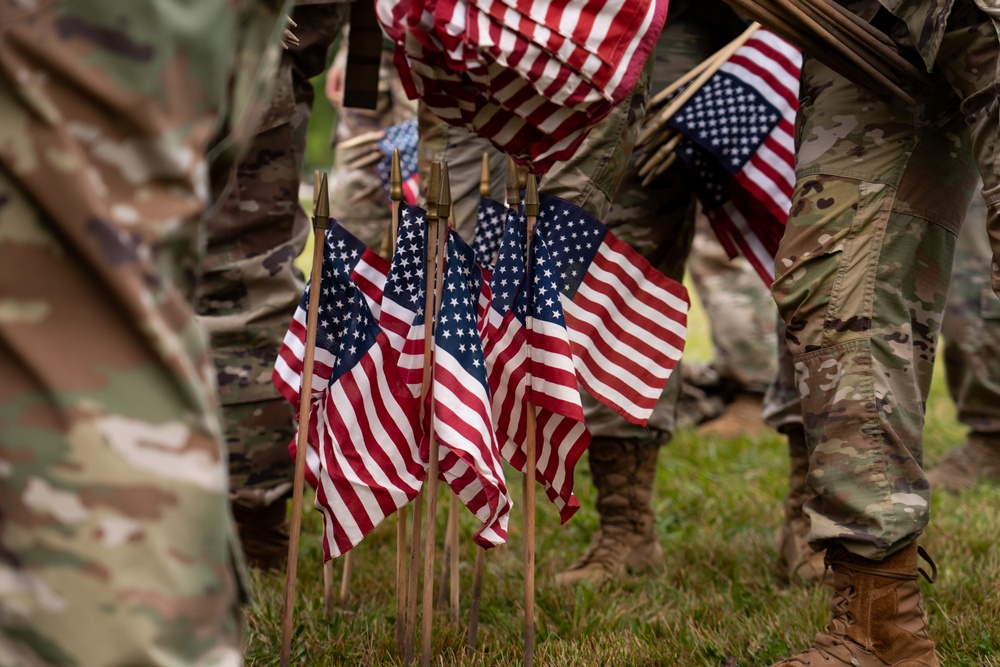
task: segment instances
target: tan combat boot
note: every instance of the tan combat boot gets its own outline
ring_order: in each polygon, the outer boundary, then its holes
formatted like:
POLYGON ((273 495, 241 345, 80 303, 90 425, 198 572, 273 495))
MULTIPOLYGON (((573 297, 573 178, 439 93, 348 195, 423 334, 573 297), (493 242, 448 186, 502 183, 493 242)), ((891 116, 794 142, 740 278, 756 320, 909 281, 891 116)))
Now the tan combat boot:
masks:
POLYGON ((809 546, 807 538, 810 528, 810 520, 803 510, 804 505, 814 495, 807 485, 807 476, 809 465, 808 450, 803 428, 797 425, 791 427, 787 433, 790 463, 789 487, 784 502, 784 523, 779 530, 776 542, 777 560, 775 566, 775 573, 781 581, 791 584, 814 585, 821 583, 832 585, 832 575, 824 565, 824 551, 816 552, 809 546))
POLYGON ((597 492, 596 508, 600 517, 600 527, 594 535, 587 551, 569 568, 556 576, 556 584, 565 586, 587 581, 597 584, 623 575, 626 566, 636 571, 642 571, 662 564, 663 556, 662 549, 655 531, 652 496, 659 447, 654 444, 642 444, 636 441, 595 438, 589 447, 590 469, 597 492))
POLYGON ((918 572, 932 582, 937 573, 934 564, 921 549, 919 553, 931 565, 933 577, 918 569, 918 546, 912 544, 880 561, 869 560, 850 553, 838 544, 831 544, 828 550, 827 562, 834 572, 834 595, 830 607, 834 617, 825 630, 817 635, 811 648, 801 653, 778 663, 772 667, 803 667, 825 665, 832 667, 940 667, 933 642, 928 635, 926 615, 922 608, 918 572))
POLYGON ((704 424, 697 429, 698 434, 704 436, 714 436, 726 439, 733 439, 739 437, 752 437, 763 433, 767 428, 763 421, 763 394, 742 392, 737 394, 732 402, 728 404, 720 416, 704 424))
POLYGON ((934 470, 926 474, 932 488, 941 488, 956 494, 974 488, 979 481, 987 481, 1000 482, 1000 434, 969 432, 966 442, 950 451, 934 470))

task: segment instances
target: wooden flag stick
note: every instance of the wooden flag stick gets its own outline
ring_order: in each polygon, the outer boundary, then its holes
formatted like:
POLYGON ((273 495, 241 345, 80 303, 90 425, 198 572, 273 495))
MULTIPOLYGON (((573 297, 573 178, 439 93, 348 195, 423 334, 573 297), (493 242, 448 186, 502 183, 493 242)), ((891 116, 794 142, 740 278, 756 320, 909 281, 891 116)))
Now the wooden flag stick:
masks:
POLYGON ((482 582, 486 552, 484 548, 477 548, 473 581, 472 598, 470 609, 470 621, 468 630, 467 641, 466 655, 472 655, 476 648, 478 632, 480 602, 481 604, 482 582))
MULTIPOLYGON (((421 424, 425 424, 425 415, 428 393, 431 389, 433 338, 432 330, 434 306, 434 282, 435 274, 432 270, 438 261, 436 240, 438 223, 437 202, 440 186, 440 163, 432 162, 428 187, 426 195, 427 202, 425 263, 424 348, 423 368, 419 410, 421 424)), ((432 517, 431 525, 433 525, 433 514, 430 510, 430 498, 436 495, 436 484, 438 464, 436 455, 429 457, 427 474, 424 485, 414 505, 413 534, 409 572, 404 665, 411 665, 415 658, 417 590, 423 540, 427 539, 433 547, 433 533, 424 536, 422 499, 427 498, 428 510, 427 514, 432 517)), ((430 435, 430 447, 436 452, 437 447, 432 428, 430 435)))
POLYGON ((452 566, 452 554, 457 552, 453 538, 453 530, 457 536, 458 522, 458 498, 452 493, 449 498, 449 506, 447 519, 441 573, 439 581, 435 604, 440 608, 449 603, 452 566))
POLYGON ((353 569, 353 549, 344 554, 343 563, 343 567, 339 597, 339 601, 342 605, 346 601, 350 593, 350 586, 353 569))
POLYGON ((458 495, 451 493, 448 520, 448 532, 450 536, 451 551, 447 555, 449 562, 449 606, 450 616, 453 622, 458 623, 460 610, 460 591, 459 568, 460 561, 459 540, 459 523, 458 518, 460 509, 458 495))
POLYGON ((492 182, 490 170, 489 157, 488 152, 484 151, 481 160, 481 168, 479 192, 482 197, 490 198, 492 195, 492 182))
POLYGON ((682 133, 677 133, 667 141, 664 145, 660 147, 650 159, 646 161, 640 170, 639 175, 645 177, 642 185, 647 185, 649 181, 661 172, 656 170, 662 161, 668 158, 683 137, 682 133))
MULTIPOLYGON (((403 658, 405 649, 406 606, 408 585, 407 580, 407 508, 404 504, 397 512, 396 615, 395 634, 398 654, 403 658)), ((386 255, 390 260, 394 253, 398 232, 400 208, 403 197, 400 158, 398 149, 393 149, 390 176, 390 186, 391 216, 386 249, 386 255)))
MULTIPOLYGON (((526 464, 523 478, 524 530, 524 580, 525 584, 524 601, 525 626, 524 637, 524 667, 532 667, 535 641, 534 610, 535 528, 536 430, 536 416, 534 404, 529 400, 526 404, 526 464)), ((526 183, 525 212, 527 219, 527 254, 528 280, 532 279, 532 237, 539 210, 539 201, 535 174, 528 174, 526 183)), ((529 396, 532 376, 532 329, 529 325, 527 332, 528 342, 528 384, 529 396)), ((533 296, 529 297, 528 313, 529 323, 533 317, 533 296)), ((533 284, 527 285, 529 295, 533 293, 533 284)))
POLYGON ((314 212, 315 236, 311 273, 310 292, 307 315, 306 343, 302 377, 300 388, 299 422, 293 487, 293 500, 286 573, 286 578, 280 661, 281 667, 289 666, 295 600, 297 591, 297 568, 303 499, 303 492, 312 380, 314 365, 316 335, 325 233, 329 218, 329 198, 327 176, 323 174, 314 212))
MULTIPOLYGON (((423 599, 421 641, 421 667, 430 667, 433 618, 433 583, 435 547, 439 445, 433 426, 434 395, 431 389, 429 403, 431 411, 430 420, 429 447, 429 466, 425 487, 427 495, 427 504, 425 522, 423 599)), ((443 289, 445 254, 445 247, 442 242, 447 236, 447 223, 451 207, 450 188, 447 165, 440 166, 440 196, 434 205, 428 196, 428 220, 431 220, 431 208, 436 206, 433 229, 436 249, 434 264, 428 263, 425 271, 430 275, 431 267, 435 267, 433 298, 430 311, 425 309, 425 331, 430 331, 433 340, 433 326, 436 322, 443 289)), ((437 185, 432 164, 431 190, 435 190, 437 185)), ((428 244, 430 244, 431 232, 429 227, 428 234, 428 244)))
POLYGON ((333 600, 333 560, 323 562, 323 586, 324 608, 326 616, 328 620, 333 618, 334 607, 333 600))
POLYGON ((713 57, 711 62, 697 75, 687 88, 670 101, 666 105, 645 129, 636 144, 641 146, 666 123, 721 67, 760 28, 760 24, 754 23, 713 57))

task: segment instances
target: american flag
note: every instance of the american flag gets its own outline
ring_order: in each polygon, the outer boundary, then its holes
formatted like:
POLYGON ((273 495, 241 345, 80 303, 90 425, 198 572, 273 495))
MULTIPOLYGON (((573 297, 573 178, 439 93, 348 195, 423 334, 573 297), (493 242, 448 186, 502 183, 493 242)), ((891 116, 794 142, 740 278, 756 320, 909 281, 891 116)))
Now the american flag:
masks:
POLYGON ((794 118, 798 107, 799 75, 803 58, 798 50, 765 28, 760 28, 674 116, 668 123, 685 135, 676 151, 694 175, 699 196, 718 236, 732 257, 738 251, 744 254, 764 281, 770 286, 774 275, 774 258, 789 213, 795 181, 794 162, 794 118))
POLYGON ((590 393, 633 423, 645 425, 684 347, 689 303, 686 288, 657 271, 637 252, 611 234, 604 225, 567 201, 550 195, 541 195, 537 231, 548 250, 550 261, 549 267, 559 279, 558 287, 578 378, 590 393))
POLYGON ((376 0, 377 13, 385 31, 396 43, 396 63, 409 96, 419 97, 444 121, 465 127, 490 139, 503 151, 543 172, 555 161, 572 156, 588 130, 630 93, 664 23, 667 0, 567 0, 555 3, 523 0, 376 0))
POLYGON ((350 269, 327 242, 324 251, 321 285, 309 286, 302 302, 308 304, 309 289, 321 289, 316 344, 317 356, 329 364, 326 387, 313 402, 312 409, 318 455, 316 506, 324 516, 323 549, 326 559, 336 557, 354 546, 387 516, 413 499, 419 490, 426 471, 419 452, 419 426, 417 404, 398 375, 388 339, 380 329, 360 288, 353 282, 350 269))
POLYGON ((384 138, 378 142, 378 146, 383 156, 376 164, 376 170, 387 193, 390 191, 391 160, 393 149, 399 149, 404 202, 412 205, 416 204, 418 195, 418 131, 417 120, 413 119, 390 127, 386 129, 384 138))
MULTIPOLYGON (((525 403, 530 397, 536 404, 536 478, 543 486, 547 496, 556 506, 563 521, 568 520, 580 506, 573 493, 573 474, 576 463, 591 440, 584 421, 567 333, 562 322, 561 306, 551 302, 551 296, 558 293, 552 282, 554 275, 540 270, 526 286, 525 243, 526 224, 523 213, 511 208, 509 213, 491 284, 493 292, 485 343, 492 399, 493 418, 504 459, 523 472, 526 462, 527 415, 525 403), (529 363, 529 325, 534 327, 530 335, 533 354, 529 363), (529 377, 533 388, 528 391, 529 377)), ((535 253, 541 252, 543 266, 547 261, 544 250, 536 241, 535 253)))
POLYGON ((447 260, 440 309, 435 330, 434 370, 432 389, 434 402, 434 431, 440 445, 440 473, 462 501, 484 524, 475 537, 476 542, 485 548, 505 542, 511 501, 506 488, 501 459, 492 423, 485 357, 478 327, 478 301, 481 290, 482 275, 478 270, 472 250, 451 231, 447 247, 447 260))
POLYGON ((398 356, 399 372, 415 397, 420 395, 423 378, 425 284, 424 275, 424 266, 426 259, 426 237, 427 233, 426 212, 418 207, 403 203, 400 207, 400 219, 395 249, 386 281, 381 306, 380 323, 398 356))
POLYGON ((506 209, 503 205, 488 197, 481 197, 477 217, 473 247, 477 262, 484 267, 492 267, 504 231, 506 216, 506 209))
MULTIPOLYGON (((388 262, 347 231, 332 219, 326 232, 324 253, 335 256, 348 267, 353 282, 359 287, 374 318, 379 319, 382 292, 389 266, 388 262)), ((282 395, 294 405, 298 405, 304 359, 308 301, 304 295, 294 314, 288 330, 285 335, 272 374, 272 382, 282 395)), ((314 401, 326 390, 333 372, 335 358, 322 347, 316 347, 311 394, 314 401)), ((319 462, 317 451, 318 444, 317 423, 313 419, 309 437, 310 449, 307 453, 306 477, 311 486, 316 487, 319 462)), ((294 459, 296 443, 294 439, 288 447, 294 459)), ((323 296, 327 295, 331 288, 323 287, 323 296)))

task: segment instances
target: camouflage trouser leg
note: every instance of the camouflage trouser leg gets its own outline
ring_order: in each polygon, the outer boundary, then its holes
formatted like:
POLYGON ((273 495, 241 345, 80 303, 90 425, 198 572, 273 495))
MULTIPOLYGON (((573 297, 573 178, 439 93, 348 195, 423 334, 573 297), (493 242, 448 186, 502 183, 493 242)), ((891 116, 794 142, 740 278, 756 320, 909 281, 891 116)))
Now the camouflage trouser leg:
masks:
POLYGON ((713 364, 721 379, 736 391, 763 394, 774 379, 777 369, 777 352, 775 327, 776 313, 773 300, 767 287, 746 259, 741 256, 731 259, 716 238, 707 219, 702 215, 698 215, 693 246, 687 263, 689 272, 709 321, 713 344, 713 364))
MULTIPOLYGON (((347 166, 378 151, 377 143, 373 142, 343 146, 342 142, 366 134, 383 130, 393 125, 416 118, 416 102, 407 99, 392 59, 392 51, 383 51, 380 69, 377 106, 374 110, 343 107, 334 102, 337 109, 336 148, 334 167, 330 177, 330 202, 331 216, 367 246, 377 252, 381 251, 386 231, 390 223, 390 201, 380 178, 372 165, 356 168, 347 166)), ((340 48, 328 75, 343 78, 345 73, 347 48, 340 48)))
MULTIPOLYGON (((667 25, 632 94, 595 128, 572 160, 557 164, 542 180, 540 189, 571 201, 604 222, 616 235, 634 248, 668 277, 681 281, 695 231, 695 200, 692 187, 680 165, 670 168, 652 184, 643 187, 633 152, 639 131, 645 119, 651 78, 665 87, 713 53, 721 36, 718 31, 699 22, 682 20, 667 25)), ((645 429, 634 425, 584 393, 584 411, 588 427, 595 437, 636 439, 664 444, 674 433, 681 376, 679 367, 671 376, 645 429)))
POLYGON ((989 281, 991 254, 986 239, 986 206, 978 195, 973 201, 958 239, 952 281, 942 328, 945 368, 949 392, 955 402, 958 420, 974 431, 984 433, 1000 433, 1000 298, 993 292, 989 281))
MULTIPOLYGON (((206 154, 231 75, 237 35, 234 2, 204 0, 197 3, 79 1, 32 9, 6 4, 0 12, 0 476, 0 664, 15 666, 60 665, 237 665, 241 663, 233 532, 226 493, 226 464, 206 343, 189 305, 189 280, 197 261, 197 219, 206 205, 206 154)), ((272 28, 280 15, 267 16, 272 28)))
POLYGON ((807 58, 803 73, 802 105, 797 125, 798 179, 790 218, 776 261, 778 275, 772 290, 786 324, 810 451, 809 484, 818 496, 805 507, 811 519, 810 541, 817 546, 826 540, 835 539, 860 556, 879 559, 912 541, 921 532, 929 516, 929 488, 921 468, 924 409, 948 287, 955 243, 975 182, 968 132, 945 88, 914 109, 871 93, 807 58))
POLYGON ((430 177, 430 162, 435 161, 448 162, 453 208, 451 224, 468 244, 473 241, 480 198, 480 179, 482 155, 485 151, 489 155, 491 179, 491 190, 494 200, 503 201, 506 175, 506 157, 486 140, 466 130, 444 123, 421 103, 418 107, 419 140, 418 153, 421 206, 426 206, 426 191, 430 177))
POLYGON ((234 503, 251 509, 283 501, 290 489, 294 466, 286 450, 294 432, 294 408, 272 387, 271 373, 284 334, 304 288, 302 276, 292 263, 303 249, 310 224, 299 203, 298 192, 313 93, 309 78, 323 72, 329 47, 347 19, 347 4, 301 5, 294 12, 300 46, 284 51, 274 90, 260 126, 245 155, 225 185, 224 197, 208 220, 208 246, 197 303, 199 320, 209 332, 223 409, 224 432, 230 451, 230 480, 234 503))

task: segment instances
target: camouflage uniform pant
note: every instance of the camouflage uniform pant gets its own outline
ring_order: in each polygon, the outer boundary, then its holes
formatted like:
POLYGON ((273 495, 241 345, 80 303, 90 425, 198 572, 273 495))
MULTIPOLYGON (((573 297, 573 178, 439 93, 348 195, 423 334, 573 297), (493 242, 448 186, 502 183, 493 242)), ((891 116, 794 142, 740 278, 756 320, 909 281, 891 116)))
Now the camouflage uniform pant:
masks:
POLYGON ((774 381, 777 371, 776 309, 768 288, 747 260, 741 256, 730 258, 716 237, 707 218, 698 214, 693 244, 687 262, 688 271, 708 319, 713 349, 712 366, 727 390, 762 395, 774 381))
POLYGON ((986 239, 986 206, 980 197, 974 197, 957 242, 953 275, 942 326, 945 370, 949 392, 955 403, 958 420, 974 432, 1000 434, 1000 298, 993 291, 989 281, 991 254, 986 239))
MULTIPOLYGON (((700 21, 679 20, 666 26, 634 92, 591 132, 574 158, 554 166, 541 182, 540 190, 571 201, 604 222, 615 235, 628 243, 668 277, 681 281, 695 233, 696 200, 685 172, 679 165, 670 168, 650 186, 642 186, 636 164, 641 154, 631 157, 645 116, 651 82, 662 88, 677 79, 724 45, 727 35, 700 21)), ((633 425, 609 408, 585 395, 584 410, 588 427, 594 437, 631 439, 664 443, 675 431, 675 411, 680 385, 680 371, 672 374, 646 428, 633 425)))
POLYGON ((489 155, 492 196, 498 201, 503 201, 506 173, 506 157, 485 139, 466 130, 444 123, 424 105, 420 104, 418 108, 419 141, 418 152, 419 174, 421 194, 421 206, 426 206, 426 187, 429 182, 430 166, 431 161, 447 162, 453 203, 453 210, 451 224, 468 244, 473 242, 480 199, 480 180, 482 156, 485 151, 489 155))
MULTIPOLYGON (((376 110, 343 107, 340 100, 331 100, 338 111, 335 140, 337 146, 333 171, 330 178, 331 194, 330 200, 331 216, 369 247, 377 252, 381 251, 385 234, 390 222, 390 201, 380 178, 371 164, 360 168, 349 167, 351 163, 379 151, 374 141, 355 146, 341 147, 341 143, 365 134, 382 130, 399 123, 416 118, 417 103, 407 99, 392 60, 392 51, 382 52, 376 110)), ((346 49, 340 48, 327 77, 343 78, 346 65, 346 49)))
POLYGON ((283 336, 304 288, 303 277, 292 262, 303 250, 309 231, 309 221, 297 198, 314 90, 308 79, 324 71, 329 47, 347 19, 349 4, 332 3, 297 6, 294 13, 300 45, 284 51, 272 94, 260 124, 234 174, 225 173, 215 186, 223 197, 207 220, 208 243, 197 300, 199 320, 209 333, 223 410, 224 433, 229 449, 230 486, 238 515, 275 505, 274 518, 282 523, 284 500, 290 490, 295 465, 286 449, 294 434, 294 408, 278 394, 270 379, 283 336))
MULTIPOLYGON (((226 460, 219 427, 214 379, 204 338, 190 307, 190 281, 197 263, 198 218, 207 203, 206 153, 218 123, 234 65, 260 63, 281 16, 258 3, 252 7, 260 22, 241 23, 241 3, 217 1, 112 3, 80 0, 29 10, 8 2, 0 10, 0 470, 0 665, 237 665, 241 663, 233 532, 226 493, 226 460), (258 26, 256 43, 237 26, 258 26), (240 48, 254 59, 233 60, 240 48)), ((236 76, 240 91, 255 88, 254 77, 236 76)))
POLYGON ((879 559, 913 541, 923 529, 929 517, 929 488, 922 471, 924 410, 950 278, 956 239, 976 184, 975 165, 979 161, 990 202, 996 199, 998 176, 993 172, 996 126, 993 90, 997 56, 997 31, 968 3, 958 2, 938 56, 934 91, 920 93, 918 105, 912 108, 859 87, 808 58, 803 68, 802 107, 797 120, 797 183, 790 219, 775 263, 779 274, 772 290, 785 323, 810 453, 809 484, 818 496, 806 505, 811 521, 810 541, 816 546, 835 539, 860 556, 879 559))

